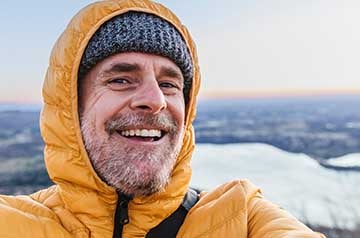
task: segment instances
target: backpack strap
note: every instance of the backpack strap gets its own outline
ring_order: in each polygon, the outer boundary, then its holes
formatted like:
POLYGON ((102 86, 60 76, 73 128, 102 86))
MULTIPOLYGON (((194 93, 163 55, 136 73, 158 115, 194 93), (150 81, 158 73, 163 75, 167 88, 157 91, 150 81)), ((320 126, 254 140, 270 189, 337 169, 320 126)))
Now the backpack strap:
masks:
POLYGON ((164 220, 157 226, 150 230, 148 234, 147 233, 146 238, 175 238, 177 233, 181 226, 188 212, 196 203, 199 199, 199 191, 197 191, 191 188, 189 188, 185 196, 184 197, 183 201, 179 208, 167 218, 164 220))

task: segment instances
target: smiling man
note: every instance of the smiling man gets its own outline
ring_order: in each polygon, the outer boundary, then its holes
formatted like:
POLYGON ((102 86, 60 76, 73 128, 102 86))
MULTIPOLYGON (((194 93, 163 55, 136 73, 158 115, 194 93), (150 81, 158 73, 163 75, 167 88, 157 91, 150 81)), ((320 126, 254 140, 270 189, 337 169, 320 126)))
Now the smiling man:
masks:
MULTIPOLYGON (((84 78, 79 86, 81 129, 86 149, 97 173, 106 182, 126 194, 133 196, 143 196, 150 195, 163 189, 170 179, 170 175, 180 149, 184 131, 185 108, 183 91, 184 81, 180 68, 169 59, 158 55, 130 52, 112 55, 99 62, 84 78)), ((131 15, 139 15, 139 13, 131 13, 131 15)))
POLYGON ((108 0, 94 3, 83 9, 73 18, 54 46, 43 88, 44 106, 41 115, 41 131, 45 143, 44 158, 48 172, 55 185, 28 196, 0 196, 0 237, 69 238, 174 237, 182 238, 219 237, 236 238, 324 237, 309 229, 283 210, 264 199, 259 189, 246 180, 233 181, 220 186, 213 191, 198 193, 188 188, 191 175, 190 161, 194 147, 194 132, 192 124, 195 117, 196 99, 200 84, 200 76, 195 46, 187 30, 173 13, 161 5, 150 1, 128 0, 108 0))

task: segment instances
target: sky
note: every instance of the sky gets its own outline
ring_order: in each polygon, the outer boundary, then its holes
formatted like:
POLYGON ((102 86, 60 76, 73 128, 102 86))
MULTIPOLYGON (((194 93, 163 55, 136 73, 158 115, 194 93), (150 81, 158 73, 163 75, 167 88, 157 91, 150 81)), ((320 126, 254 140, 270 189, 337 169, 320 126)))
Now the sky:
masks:
MULTIPOLYGON (((197 45, 202 76, 202 83, 200 97, 271 95, 313 94, 338 92, 345 93, 360 93, 360 71, 358 66, 360 57, 360 1, 356 0, 240 0, 184 0, 180 1, 163 0, 159 1, 175 12, 189 29, 197 45)), ((0 102, 19 102, 36 103, 41 102, 41 87, 47 67, 51 49, 58 37, 76 12, 92 1, 85 0, 39 1, 14 1, 6 0, 1 3, 0 20, 1 37, 0 43, 0 102)))

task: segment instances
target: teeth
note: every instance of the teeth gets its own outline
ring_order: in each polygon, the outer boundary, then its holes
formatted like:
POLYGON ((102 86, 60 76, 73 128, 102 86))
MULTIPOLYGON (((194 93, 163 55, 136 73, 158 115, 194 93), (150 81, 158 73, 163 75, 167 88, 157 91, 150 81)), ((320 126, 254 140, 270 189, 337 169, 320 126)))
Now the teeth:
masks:
POLYGON ((121 135, 124 136, 133 136, 150 137, 161 137, 161 132, 160 130, 152 129, 151 130, 145 129, 137 129, 135 130, 129 130, 121 131, 121 135))
POLYGON ((141 136, 146 137, 148 137, 150 133, 150 131, 143 129, 141 131, 141 136))

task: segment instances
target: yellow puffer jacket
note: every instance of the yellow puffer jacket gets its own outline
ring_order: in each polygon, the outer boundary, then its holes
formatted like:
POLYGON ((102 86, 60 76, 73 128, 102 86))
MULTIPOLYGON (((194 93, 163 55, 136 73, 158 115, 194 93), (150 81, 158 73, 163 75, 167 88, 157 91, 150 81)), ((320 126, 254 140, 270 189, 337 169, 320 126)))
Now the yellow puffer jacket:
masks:
MULTIPOLYGON (((116 191, 104 183, 94 172, 83 145, 79 124, 77 98, 77 75, 79 63, 83 52, 92 35, 102 23, 115 16, 131 10, 151 13, 157 15, 173 24, 183 36, 191 52, 195 68, 193 83, 189 103, 186 109, 186 132, 181 151, 171 177, 171 181, 165 191, 148 197, 136 198, 129 203, 128 211, 130 223, 124 226, 123 238, 144 237, 150 229, 156 226, 178 208, 187 190, 191 175, 190 160, 194 147, 194 134, 192 123, 195 116, 196 97, 200 83, 200 76, 195 46, 188 32, 175 15, 161 5, 149 1, 131 0, 123 1, 110 0, 95 3, 81 10, 71 21, 54 46, 43 88, 44 106, 41 115, 41 131, 46 145, 44 153, 45 161, 49 175, 56 185, 28 196, 0 196, 0 238, 109 238, 113 237, 115 211, 118 197, 116 191)), ((256 187, 244 180, 231 182, 221 186, 211 193, 202 193, 200 200, 189 213, 177 236, 182 238, 211 237, 243 238, 286 237, 323 237, 313 232, 284 211, 264 200, 256 187)))

